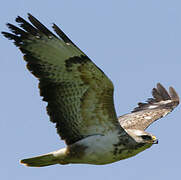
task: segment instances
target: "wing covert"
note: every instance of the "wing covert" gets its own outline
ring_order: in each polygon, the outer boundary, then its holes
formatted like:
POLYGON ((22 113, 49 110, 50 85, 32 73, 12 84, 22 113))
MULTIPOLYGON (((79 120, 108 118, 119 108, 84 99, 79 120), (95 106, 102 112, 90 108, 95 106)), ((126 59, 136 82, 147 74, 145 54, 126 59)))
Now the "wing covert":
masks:
POLYGON ((54 23, 53 28, 60 38, 59 38, 49 30, 35 18, 32 15, 28 14, 28 18, 32 25, 20 17, 16 17, 16 22, 18 22, 21 28, 15 26, 11 24, 7 24, 12 33, 2 32, 4 36, 11 40, 14 40, 15 45, 18 46, 24 55, 24 58, 27 63, 27 67, 39 80, 40 95, 43 96, 44 101, 48 102, 47 109, 51 121, 56 124, 57 131, 61 138, 65 140, 67 144, 71 144, 88 135, 101 133, 101 134, 109 130, 122 129, 118 123, 114 107, 113 94, 114 89, 112 83, 106 75, 72 42, 54 23))

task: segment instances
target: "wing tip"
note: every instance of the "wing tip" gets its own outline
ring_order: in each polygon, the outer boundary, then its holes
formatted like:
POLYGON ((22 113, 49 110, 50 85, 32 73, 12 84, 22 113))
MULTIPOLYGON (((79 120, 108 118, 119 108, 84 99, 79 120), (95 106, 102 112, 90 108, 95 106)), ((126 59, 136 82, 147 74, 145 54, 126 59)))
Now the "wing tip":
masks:
POLYGON ((171 98, 169 94, 162 84, 161 83, 157 83, 156 87, 158 88, 156 88, 158 93, 161 97, 161 100, 171 100, 171 98))
POLYGON ((177 102, 178 102, 179 105, 180 100, 179 96, 175 90, 171 85, 169 88, 169 92, 171 99, 177 102))
POLYGON ((32 16, 32 14, 28 12, 27 14, 28 18, 32 16))
POLYGON ((168 94, 170 100, 178 101, 179 103, 179 99, 180 99, 178 94, 175 89, 171 86, 170 85, 168 92, 161 83, 157 83, 157 89, 161 89, 162 90, 168 94))
POLYGON ((22 23, 23 20, 24 22, 24 19, 20 16, 18 15, 15 19, 16 22, 18 23, 22 23))
POLYGON ((164 106, 168 108, 174 109, 179 103, 179 96, 173 87, 169 87, 169 91, 167 91, 161 83, 157 83, 155 88, 152 89, 152 94, 153 98, 149 98, 147 101, 147 103, 138 103, 138 107, 137 107, 131 112, 135 112, 148 109, 153 109, 158 107, 158 103, 162 101, 166 101, 168 100, 172 101, 167 103, 170 105, 166 105, 164 102, 163 105, 164 106))

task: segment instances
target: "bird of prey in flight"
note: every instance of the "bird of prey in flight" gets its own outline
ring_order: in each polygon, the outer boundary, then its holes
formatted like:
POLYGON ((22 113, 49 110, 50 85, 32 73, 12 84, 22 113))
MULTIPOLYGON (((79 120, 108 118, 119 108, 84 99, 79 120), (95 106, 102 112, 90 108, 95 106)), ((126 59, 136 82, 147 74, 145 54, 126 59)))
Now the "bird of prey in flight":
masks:
POLYGON ((53 24, 53 28, 56 34, 50 31, 32 15, 28 14, 29 22, 18 16, 16 20, 20 27, 14 25, 9 23, 7 25, 11 32, 1 32, 5 37, 14 41, 14 43, 24 55, 24 59, 27 63, 27 68, 39 81, 40 94, 47 103, 47 112, 50 117, 51 122, 56 123, 57 132, 66 143, 66 147, 50 153, 35 157, 21 160, 22 163, 28 166, 37 167, 47 166, 55 164, 68 164, 72 163, 93 164, 99 165, 111 163, 131 157, 159 142, 154 135, 144 131, 149 125, 158 119, 163 117, 172 111, 179 103, 179 97, 173 87, 170 87, 168 92, 159 82, 152 92, 153 97, 148 99, 146 103, 138 103, 138 106, 130 113, 117 117, 115 110, 113 96, 114 88, 110 79, 105 75, 103 71, 94 64, 64 33, 57 25, 53 24))

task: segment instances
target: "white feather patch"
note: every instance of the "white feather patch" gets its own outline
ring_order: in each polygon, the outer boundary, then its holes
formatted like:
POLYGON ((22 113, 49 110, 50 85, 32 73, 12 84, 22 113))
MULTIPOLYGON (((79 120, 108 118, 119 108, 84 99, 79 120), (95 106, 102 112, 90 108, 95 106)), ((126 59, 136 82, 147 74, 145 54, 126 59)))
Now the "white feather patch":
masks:
POLYGON ((152 109, 158 107, 158 105, 150 105, 148 108, 148 109, 152 109))
POLYGON ((153 117, 149 116, 144 117, 145 119, 149 120, 153 117))

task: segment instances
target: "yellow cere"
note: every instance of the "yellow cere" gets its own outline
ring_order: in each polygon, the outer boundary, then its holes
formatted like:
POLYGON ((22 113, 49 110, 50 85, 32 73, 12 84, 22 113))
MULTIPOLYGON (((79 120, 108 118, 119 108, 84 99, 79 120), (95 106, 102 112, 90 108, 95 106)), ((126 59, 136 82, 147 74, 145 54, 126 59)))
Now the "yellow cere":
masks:
POLYGON ((154 136, 152 136, 152 140, 153 138, 154 142, 157 138, 154 136))

